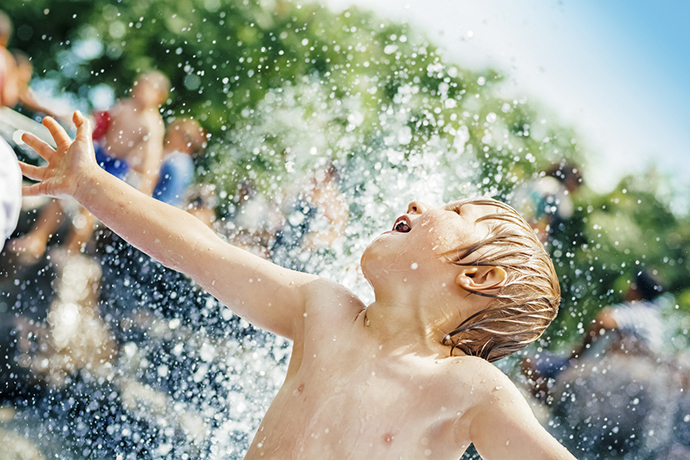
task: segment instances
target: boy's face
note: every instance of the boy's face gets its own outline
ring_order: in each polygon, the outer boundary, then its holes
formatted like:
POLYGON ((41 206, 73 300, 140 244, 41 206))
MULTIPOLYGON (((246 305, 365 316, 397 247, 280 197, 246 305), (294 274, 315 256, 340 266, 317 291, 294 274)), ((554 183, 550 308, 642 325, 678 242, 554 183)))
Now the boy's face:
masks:
POLYGON ((385 232, 370 244, 363 254, 361 263, 364 275, 375 286, 376 279, 401 272, 408 281, 423 282, 441 279, 446 279, 458 270, 443 255, 456 248, 465 246, 481 240, 488 234, 489 229, 486 223, 476 221, 481 217, 489 213, 497 213, 497 208, 491 206, 477 205, 467 203, 461 206, 456 202, 440 207, 435 207, 419 202, 411 202, 406 214, 397 219, 392 230, 385 232))

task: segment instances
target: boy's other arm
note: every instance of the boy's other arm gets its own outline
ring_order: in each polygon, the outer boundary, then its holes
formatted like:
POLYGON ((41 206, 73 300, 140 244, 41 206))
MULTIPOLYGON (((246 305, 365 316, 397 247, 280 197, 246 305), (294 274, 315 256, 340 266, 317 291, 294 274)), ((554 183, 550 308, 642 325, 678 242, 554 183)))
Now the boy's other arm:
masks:
POLYGON ((25 134, 24 140, 50 163, 42 168, 21 164, 24 175, 40 182, 24 189, 26 195, 47 194, 53 196, 72 196, 113 230, 130 243, 169 267, 187 274, 223 303, 255 325, 294 339, 303 324, 306 285, 318 277, 282 268, 226 243, 219 238, 203 223, 189 214, 145 195, 99 168, 95 161, 88 122, 82 115, 77 113, 73 118, 78 130, 73 143, 62 128, 51 118, 44 119, 44 123, 56 140, 57 151, 33 136, 25 134))
POLYGON ((492 375, 483 385, 489 385, 484 401, 473 408, 474 415, 469 427, 469 437, 484 460, 501 460, 509 458, 515 460, 553 460, 560 459, 575 460, 574 456, 558 442, 539 424, 525 399, 512 382, 496 368, 492 375))

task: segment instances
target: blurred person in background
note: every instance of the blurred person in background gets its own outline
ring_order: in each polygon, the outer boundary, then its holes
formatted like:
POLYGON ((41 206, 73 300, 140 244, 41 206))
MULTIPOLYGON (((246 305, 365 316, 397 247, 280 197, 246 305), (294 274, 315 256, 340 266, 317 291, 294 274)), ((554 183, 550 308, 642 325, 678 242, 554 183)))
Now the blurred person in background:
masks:
POLYGON ((582 177, 579 167, 565 161, 550 166, 539 179, 526 182, 517 188, 511 201, 512 206, 523 216, 536 232, 541 242, 546 243, 553 232, 558 228, 559 224, 573 216, 574 206, 571 196, 579 190, 582 185, 582 177))
POLYGON ((318 250, 331 247, 338 237, 343 235, 348 222, 349 210, 346 202, 339 188, 339 176, 336 166, 330 162, 314 170, 306 185, 301 185, 297 191, 287 192, 287 197, 283 202, 282 211, 285 220, 277 233, 271 250, 273 262, 288 268, 304 270, 305 256, 318 250))
POLYGON ((18 98, 18 103, 34 112, 45 114, 57 119, 64 124, 74 129, 69 111, 62 113, 48 107, 40 102, 30 86, 34 70, 33 64, 28 56, 20 51, 13 51, 13 55, 16 63, 16 78, 18 98))
POLYGON ((649 272, 643 270, 637 273, 623 303, 603 308, 597 315, 585 332, 583 340, 572 352, 569 356, 557 356, 544 351, 537 357, 527 357, 522 360, 522 370, 532 383, 532 392, 538 399, 545 399, 558 376, 567 369, 576 365, 577 361, 587 355, 594 353, 604 354, 610 351, 624 349, 625 353, 655 356, 661 351, 664 333, 664 328, 656 301, 663 291, 661 283, 649 272))
POLYGON ((202 153, 206 145, 207 133, 195 120, 188 118, 181 118, 173 121, 167 128, 164 142, 163 159, 158 181, 153 191, 153 197, 168 204, 179 207, 184 203, 186 189, 192 184, 194 177, 194 167, 193 158, 202 153))
POLYGON ((317 168, 308 179, 306 184, 300 184, 298 189, 287 193, 282 205, 283 223, 275 236, 275 240, 271 249, 271 260, 279 265, 296 270, 304 271, 310 255, 321 249, 330 248, 338 237, 344 234, 348 222, 349 210, 338 184, 339 179, 338 172, 334 164, 330 162, 317 168))
POLYGON ((13 31, 11 19, 0 10, 0 106, 12 107, 17 104, 19 97, 17 88, 16 67, 16 63, 12 54, 8 51, 7 46, 13 31))
POLYGON ((182 206, 187 212, 195 216, 209 227, 213 228, 216 221, 215 209, 218 204, 217 197, 215 191, 215 186, 211 184, 192 184, 186 191, 182 206))
POLYGON ((228 232, 231 236, 233 244, 265 259, 269 258, 272 241, 281 225, 283 217, 276 202, 267 200, 265 194, 260 191, 251 179, 246 179, 239 186, 237 194, 237 206, 231 220, 228 223, 228 232))
MULTIPOLYGON (((107 111, 94 113, 95 125, 93 137, 97 161, 102 168, 114 176, 127 182, 146 194, 151 195, 157 182, 163 155, 164 123, 159 111, 162 104, 167 100, 170 83, 166 76, 157 71, 150 71, 139 76, 133 86, 130 97, 120 101, 107 111)), ((40 259, 45 252, 47 244, 64 219, 61 201, 53 199, 41 212, 32 230, 20 238, 14 240, 8 245, 9 249, 19 255, 23 263, 33 263, 40 259)), ((72 225, 65 244, 68 252, 79 253, 92 234, 96 220, 87 210, 71 204, 68 200, 67 206, 71 208, 72 225)))
POLYGON ((568 356, 554 356, 545 351, 522 360, 522 369, 528 378, 528 384, 533 395, 547 403, 555 433, 570 448, 577 448, 593 456, 586 458, 646 458, 677 460, 690 458, 690 427, 687 417, 690 399, 686 396, 688 388, 688 369, 670 353, 664 353, 662 346, 667 336, 660 311, 663 301, 661 283, 654 278, 655 272, 640 271, 634 275, 624 302, 602 309, 585 330, 583 339, 568 356))

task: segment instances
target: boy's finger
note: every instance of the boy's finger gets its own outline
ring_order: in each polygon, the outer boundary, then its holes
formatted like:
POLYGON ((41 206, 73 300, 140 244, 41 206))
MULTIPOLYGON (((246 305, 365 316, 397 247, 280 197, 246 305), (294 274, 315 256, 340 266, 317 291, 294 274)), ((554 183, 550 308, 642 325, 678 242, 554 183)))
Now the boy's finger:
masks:
POLYGON ((77 136, 84 138, 84 140, 90 139, 92 135, 90 123, 88 119, 79 111, 75 111, 73 115, 73 122, 77 128, 77 136))
POLYGON ((37 183, 29 186, 23 186, 22 189, 22 195, 25 196, 34 196, 41 195, 41 183, 37 183))
POLYGON ((45 175, 46 169, 45 167, 38 167, 21 162, 18 162, 23 175, 30 179, 35 180, 39 180, 39 181, 43 179, 45 175))
POLYGON ((33 149, 44 159, 49 162, 53 159, 56 152, 53 148, 44 141, 38 138, 34 135, 30 133, 24 133, 22 136, 22 140, 33 149))
POLYGON ((71 143, 72 140, 61 125, 60 125, 51 117, 45 117, 43 120, 43 125, 49 130, 57 145, 59 149, 67 149, 71 143))

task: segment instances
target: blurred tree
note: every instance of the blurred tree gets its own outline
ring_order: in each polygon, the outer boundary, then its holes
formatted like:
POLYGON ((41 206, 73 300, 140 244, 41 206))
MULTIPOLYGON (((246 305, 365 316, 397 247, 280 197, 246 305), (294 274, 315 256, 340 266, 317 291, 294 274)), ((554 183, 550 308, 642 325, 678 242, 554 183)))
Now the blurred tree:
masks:
MULTIPOLYGON (((437 47, 407 25, 395 25, 352 8, 336 15, 318 4, 301 5, 283 0, 123 0, 116 3, 104 0, 8 0, 2 4, 16 24, 12 45, 31 55, 42 79, 90 104, 97 85, 110 86, 117 96, 123 96, 138 72, 154 67, 169 75, 174 86, 165 116, 192 115, 207 127, 212 136, 207 156, 198 165, 199 180, 217 184, 220 216, 231 215, 239 197, 238 188, 248 178, 262 191, 272 196, 326 159, 341 168, 343 188, 351 206, 352 218, 361 224, 350 231, 352 242, 374 232, 411 193, 440 189, 435 197, 440 200, 478 192, 507 199, 517 183, 536 178, 545 167, 564 158, 583 164, 585 158, 571 130, 556 123, 535 104, 503 95, 502 74, 491 70, 476 72, 448 62, 437 47)), ((563 281, 563 311, 548 338, 560 337, 559 343, 577 336, 599 307, 619 299, 632 268, 644 265, 658 269, 676 294, 687 286, 688 218, 680 219, 668 210, 668 199, 659 198, 654 180, 627 178, 613 193, 600 195, 584 190, 577 199, 575 215, 557 233, 550 247, 563 281)))
MULTIPOLYGON (((164 113, 165 117, 194 116, 212 134, 207 155, 197 163, 198 181, 216 184, 220 217, 231 217, 241 197, 240 187, 248 181, 269 197, 277 196, 314 168, 333 161, 341 173, 341 187, 350 207, 351 223, 337 257, 321 258, 320 265, 308 268, 341 277, 343 267, 356 266, 361 244, 389 223, 393 213, 414 197, 439 201, 480 193, 508 200, 517 184, 537 179, 546 166, 565 159, 584 165, 585 156, 573 133, 534 103, 506 94, 499 71, 472 71, 451 62, 418 31, 351 8, 338 14, 311 3, 304 5, 281 0, 4 0, 2 6, 16 24, 12 46, 30 54, 41 80, 89 108, 96 103, 97 88, 110 88, 116 97, 123 97, 137 74, 154 67, 169 75, 174 87, 164 113)), ((564 349, 579 336, 601 307, 620 301, 637 268, 656 269, 678 301, 682 315, 676 325, 677 348, 683 348, 690 324, 689 217, 672 214, 665 181, 652 171, 645 177, 626 177, 612 192, 600 195, 584 187, 575 198, 575 214, 556 229, 549 247, 562 283, 563 300, 560 314, 540 345, 564 349)))

